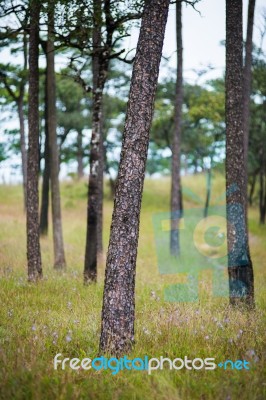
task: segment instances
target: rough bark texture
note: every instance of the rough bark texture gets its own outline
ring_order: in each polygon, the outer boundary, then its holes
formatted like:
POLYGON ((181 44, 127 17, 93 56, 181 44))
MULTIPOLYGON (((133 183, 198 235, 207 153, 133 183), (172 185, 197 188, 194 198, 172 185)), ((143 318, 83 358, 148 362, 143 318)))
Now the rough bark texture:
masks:
POLYGON ((102 190, 103 174, 103 151, 102 146, 103 142, 102 131, 102 112, 103 90, 107 76, 108 62, 107 58, 102 56, 101 45, 101 2, 94 0, 94 16, 93 45, 94 53, 92 59, 93 81, 92 127, 92 133, 90 147, 90 169, 88 190, 87 223, 86 248, 85 253, 84 278, 85 283, 95 282, 97 279, 97 251, 100 247, 102 251, 102 198, 103 194, 102 190))
POLYGON ((247 195, 246 186, 246 169, 244 163, 244 142, 243 119, 243 56, 242 33, 242 1, 236 0, 226 0, 226 185, 227 193, 226 197, 228 222, 227 227, 228 257, 229 287, 230 303, 234 305, 241 303, 250 306, 254 306, 254 283, 252 262, 250 256, 248 238, 248 233, 246 209, 246 199, 247 195))
POLYGON ((83 162, 83 155, 82 138, 82 130, 79 130, 77 133, 77 165, 78 163, 77 173, 78 179, 79 179, 83 178, 84 174, 84 172, 83 167, 84 169, 83 162))
POLYGON ((30 23, 29 46, 29 111, 28 115, 29 131, 29 144, 28 151, 27 174, 27 250, 28 272, 28 277, 29 281, 35 281, 42 277, 42 268, 40 248, 39 235, 38 200, 38 177, 39 155, 39 113, 38 104, 39 84, 39 73, 38 66, 39 50, 38 46, 39 42, 39 24, 40 4, 38 0, 32 0, 30 6, 30 23))
POLYGON ((46 59, 47 59, 47 102, 48 124, 49 139, 50 161, 50 172, 51 194, 52 217, 53 231, 54 259, 54 267, 57 269, 61 269, 66 266, 64 250, 62 227, 61 212, 60 190, 59 181, 59 159, 56 128, 56 103, 55 80, 54 51, 53 35, 54 25, 54 12, 52 2, 49 3, 48 18, 48 35, 46 59))
POLYGON ((169 0, 148 0, 145 5, 133 69, 126 119, 123 137, 121 157, 112 218, 111 231, 107 259, 103 301, 102 320, 100 344, 100 351, 107 352, 118 355, 124 353, 130 349, 134 341, 135 297, 135 276, 139 229, 140 212, 149 138, 149 134, 152 118, 158 75, 169 5, 169 0))
MULTIPOLYGON (((252 47, 253 30, 254 22, 255 0, 249 0, 248 11, 247 29, 247 33, 245 47, 245 54, 244 77, 244 102, 243 117, 244 139, 244 144, 245 142, 244 151, 245 166, 247 170, 248 162, 248 145, 249 139, 250 117, 250 96, 251 92, 252 70, 252 47)), ((246 190, 248 189, 247 186, 248 182, 246 182, 246 190)), ((246 174, 247 177, 247 171, 246 174)))
POLYGON ((45 165, 44 166, 42 186, 41 212, 40 219, 40 235, 47 235, 48 231, 48 222, 49 202, 49 198, 50 176, 50 165, 49 158, 50 160, 49 151, 49 138, 48 121, 47 90, 48 92, 47 83, 47 71, 46 69, 45 90, 45 142, 44 157, 44 161, 45 165))
POLYGON ((174 131, 172 150, 172 170, 171 193, 171 220, 170 243, 171 254, 177 257, 180 253, 179 234, 179 226, 181 195, 180 163, 181 128, 182 124, 183 85, 183 79, 182 75, 183 65, 182 31, 182 5, 181 1, 177 1, 176 6, 176 30, 177 52, 177 72, 176 87, 175 108, 174 131))

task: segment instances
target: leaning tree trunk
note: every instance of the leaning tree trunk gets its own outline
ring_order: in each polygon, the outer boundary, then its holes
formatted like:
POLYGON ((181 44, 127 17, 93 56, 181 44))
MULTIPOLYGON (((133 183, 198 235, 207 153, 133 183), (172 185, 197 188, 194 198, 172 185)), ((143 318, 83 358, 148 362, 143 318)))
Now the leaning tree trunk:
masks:
MULTIPOLYGON (((248 9, 247 32, 245 47, 245 54, 244 77, 244 98, 243 117, 244 139, 244 156, 246 172, 246 178, 248 178, 248 145, 249 139, 250 117, 250 96, 251 92, 252 70, 252 40, 253 36, 254 16, 255 4, 256 0, 249 0, 248 9)), ((248 190, 248 181, 246 181, 246 190, 248 190)))
POLYGON ((54 257, 54 267, 57 269, 63 269, 66 265, 63 240, 61 212, 60 187, 59 182, 59 159, 56 126, 56 103, 55 80, 54 49, 53 33, 54 27, 54 11, 52 2, 49 2, 48 7, 48 31, 47 52, 46 56, 47 62, 47 103, 48 125, 49 138, 50 160, 50 172, 51 194, 52 217, 53 231, 54 257))
POLYGON ((47 96, 48 98, 47 91, 48 91, 47 84, 47 70, 46 68, 45 89, 45 137, 44 160, 44 169, 43 173, 42 192, 41 206, 40 219, 40 235, 47 235, 48 231, 48 226, 49 198, 50 176, 50 171, 49 140, 48 118, 47 101, 47 96))
POLYGON ((27 250, 28 272, 28 277, 29 281, 35 281, 42 277, 42 268, 39 235, 38 200, 38 178, 39 156, 39 103, 38 99, 39 89, 39 69, 38 65, 39 51, 39 27, 40 5, 39 0, 31 0, 30 5, 29 54, 29 110, 28 114, 29 132, 27 171, 27 250))
POLYGON ((246 185, 246 170, 244 162, 244 149, 243 110, 243 66, 242 23, 242 1, 236 0, 226 0, 226 106, 226 187, 227 191, 226 198, 228 223, 227 224, 228 261, 229 287, 230 304, 236 305, 241 303, 251 307, 254 306, 254 283, 252 262, 250 256, 248 236, 246 201, 247 196, 246 185))
POLYGON ((94 18, 93 41, 93 49, 94 53, 92 57, 93 83, 92 125, 92 133, 90 147, 90 169, 88 191, 87 220, 87 229, 85 254, 84 275, 84 283, 97 282, 97 250, 102 248, 102 221, 101 217, 102 213, 102 199, 103 193, 102 189, 103 171, 103 150, 102 145, 103 141, 102 124, 103 90, 105 84, 108 66, 107 57, 103 57, 100 47, 101 45, 101 2, 94 0, 94 18))
POLYGON ((152 120, 155 94, 157 83, 161 56, 169 5, 169 0, 147 0, 145 5, 133 69, 122 147, 121 158, 118 175, 115 198, 106 268, 103 303, 100 345, 100 350, 110 352, 117 355, 122 354, 131 348, 134 341, 135 295, 135 276, 141 203, 149 139, 149 133, 152 120))
POLYGON ((170 243, 170 251, 173 256, 177 256, 180 254, 179 231, 179 221, 180 217, 181 191, 180 166, 180 153, 181 137, 182 115, 183 93, 183 79, 182 75, 183 65, 182 31, 182 5, 181 0, 178 0, 176 4, 176 30, 177 52, 177 69, 176 90, 175 107, 174 130, 174 135, 172 149, 172 170, 171 193, 171 220, 170 243))

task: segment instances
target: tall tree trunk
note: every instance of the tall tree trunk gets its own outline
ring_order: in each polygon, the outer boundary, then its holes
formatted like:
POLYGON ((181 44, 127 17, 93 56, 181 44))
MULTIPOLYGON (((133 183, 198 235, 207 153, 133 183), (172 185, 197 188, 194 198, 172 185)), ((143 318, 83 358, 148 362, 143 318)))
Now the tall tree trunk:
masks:
POLYGON ((126 119, 123 137, 122 148, 115 198, 106 268, 103 303, 100 345, 100 350, 110 352, 117 355, 122 354, 129 350, 134 341, 135 297, 135 276, 139 231, 139 224, 142 195, 149 140, 149 133, 151 124, 161 56, 169 5, 169 0, 148 0, 145 4, 140 32, 133 69, 126 119))
POLYGON ((30 5, 30 23, 29 46, 29 112, 28 116, 29 126, 29 141, 27 167, 27 250, 28 272, 28 277, 29 281, 35 281, 42 277, 42 268, 39 235, 38 198, 38 176, 39 154, 39 103, 38 99, 39 89, 39 70, 38 66, 39 50, 39 28, 40 2, 37 0, 31 0, 30 5))
POLYGON ((49 141, 48 118, 48 112, 47 107, 48 109, 47 102, 48 98, 47 91, 48 93, 47 82, 47 70, 46 68, 45 89, 45 138, 44 161, 44 166, 42 186, 41 214, 40 217, 40 235, 47 235, 48 231, 48 222, 49 202, 49 198, 50 176, 50 170, 49 141))
POLYGON ((176 30, 177 52, 177 70, 176 89, 175 108, 174 135, 172 149, 172 170, 171 193, 171 220, 170 243, 170 251, 173 256, 177 256, 180 254, 179 231, 180 208, 181 198, 180 160, 181 131, 182 121, 183 88, 183 58, 182 35, 182 4, 180 0, 178 0, 176 4, 176 30))
POLYGON ((84 172, 83 167, 84 169, 83 162, 83 154, 82 137, 82 130, 78 130, 77 135, 77 165, 78 163, 77 173, 78 179, 79 179, 83 178, 84 174, 84 172))
POLYGON ((53 228, 54 260, 54 267, 57 269, 63 269, 66 265, 64 250, 62 227, 60 194, 59 175, 59 159, 57 138, 56 125, 56 97, 55 86, 54 45, 53 33, 54 29, 54 4, 50 1, 48 5, 48 31, 47 52, 46 56, 47 62, 47 102, 48 124, 49 139, 50 159, 50 171, 51 193, 52 218, 53 228))
POLYGON ((230 304, 236 305, 241 303, 253 307, 254 305, 254 283, 252 262, 250 257, 248 237, 247 215, 246 204, 247 193, 246 186, 246 171, 244 155, 243 104, 243 56, 242 33, 242 1, 236 0, 226 0, 226 114, 226 187, 227 191, 226 198, 228 223, 227 224, 228 260, 229 288, 230 304))
POLYGON ((94 52, 92 59, 93 81, 92 127, 92 133, 90 147, 90 169, 88 191, 87 220, 87 228, 84 271, 84 283, 97 282, 97 251, 101 245, 102 227, 100 227, 102 211, 102 198, 103 194, 102 189, 103 160, 102 149, 103 138, 102 127, 102 113, 103 89, 105 84, 108 66, 108 61, 104 60, 101 50, 101 1, 94 0, 93 4, 94 8, 93 48, 94 52))
POLYGON ((20 130, 20 145, 22 161, 22 172, 23 184, 24 206, 24 210, 26 210, 27 192, 27 150, 26 145, 25 130, 24 115, 23 104, 24 92, 23 90, 23 94, 19 96, 18 103, 17 101, 20 130))
MULTIPOLYGON (((253 34, 254 18, 255 4, 256 0, 249 0, 248 9, 247 31, 245 47, 245 53, 244 76, 244 98, 243 117, 244 139, 244 156, 246 172, 246 179, 248 176, 248 145, 249 139, 250 117, 250 96, 251 92, 252 70, 252 42, 253 34)), ((248 190, 248 181, 246 181, 246 190, 248 190)))

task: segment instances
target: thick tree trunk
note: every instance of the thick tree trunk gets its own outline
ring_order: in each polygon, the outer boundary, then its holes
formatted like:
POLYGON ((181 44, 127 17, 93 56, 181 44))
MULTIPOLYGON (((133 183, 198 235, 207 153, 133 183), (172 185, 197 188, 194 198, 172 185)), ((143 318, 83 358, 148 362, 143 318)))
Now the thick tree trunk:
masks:
MULTIPOLYGON (((243 118, 244 140, 244 153, 245 167, 247 171, 248 165, 248 145, 249 139, 250 117, 250 96, 251 92, 252 70, 252 42, 253 34, 254 18, 255 4, 256 0, 249 0, 248 9, 247 32, 245 47, 245 54, 244 77, 244 97, 243 118)), ((247 189, 248 182, 246 182, 246 191, 247 189)), ((246 179, 248 176, 248 172, 246 172, 246 179)))
POLYGON ((145 5, 133 69, 122 147, 121 158, 118 175, 115 198, 106 268, 103 303, 100 347, 100 351, 109 352, 117 355, 122 354, 130 349, 134 341, 135 297, 135 276, 139 231, 139 224, 141 203, 149 139, 149 133, 152 120, 154 101, 165 30, 169 5, 169 0, 147 0, 145 5))
POLYGON ((24 113, 23 106, 24 90, 23 93, 19 98, 17 104, 18 108, 18 112, 20 129, 20 146, 22 161, 22 171, 23 185, 24 205, 24 210, 26 210, 26 206, 27 196, 26 194, 27 190, 27 152, 26 143, 25 132, 24 113))
POLYGON ((177 256, 180 254, 179 231, 180 208, 181 198, 181 189, 180 166, 180 153, 181 137, 182 115, 183 93, 183 58, 182 35, 182 4, 180 0, 178 0, 176 4, 176 30, 177 52, 177 68, 176 91, 175 108, 174 135, 172 149, 172 170, 171 193, 171 220, 170 243, 170 251, 173 256, 177 256))
POLYGON ((39 154, 39 103, 38 99, 39 89, 39 71, 38 67, 39 49, 39 26, 40 4, 38 0, 31 0, 30 5, 30 23, 29 46, 29 111, 28 115, 29 131, 29 141, 27 167, 27 250, 28 272, 28 277, 29 281, 35 281, 42 277, 42 268, 39 235, 38 199, 38 176, 39 154))
POLYGON ((249 248, 246 203, 247 194, 246 185, 246 171, 244 157, 243 103, 243 71, 242 18, 242 1, 236 0, 226 0, 226 189, 227 217, 228 221, 227 226, 228 258, 229 288, 230 304, 236 305, 241 303, 253 307, 254 305, 254 283, 252 262, 250 256, 249 248))
POLYGON ((49 139, 50 159, 50 171, 51 193, 52 218, 53 230, 54 258, 54 267, 57 269, 61 269, 66 266, 64 250, 62 227, 59 176, 59 159, 57 138, 56 125, 56 103, 55 80, 54 51, 53 33, 54 27, 54 11, 52 2, 49 2, 48 19, 48 31, 47 52, 46 56, 47 62, 47 102, 48 124, 49 139))
POLYGON ((103 150, 102 145, 103 141, 102 124, 102 113, 103 89, 105 84, 108 67, 107 57, 103 57, 100 47, 101 45, 101 2, 94 0, 94 16, 93 45, 94 53, 92 59, 93 81, 92 127, 92 133, 90 147, 90 169, 88 191, 87 220, 87 228, 84 271, 84 283, 97 282, 97 252, 99 248, 102 249, 102 217, 102 199, 103 193, 102 189, 103 159, 103 150))
POLYGON ((47 70, 46 70, 45 93, 45 138, 44 161, 44 166, 42 186, 42 193, 40 223, 40 235, 47 235, 48 231, 48 226, 49 198, 50 176, 50 171, 49 140, 48 119, 47 92, 48 88, 47 87, 47 70))
POLYGON ((83 167, 84 169, 83 162, 83 155, 82 136, 82 130, 79 130, 77 133, 77 162, 78 166, 77 169, 77 173, 78 179, 82 179, 84 175, 84 172, 83 167))

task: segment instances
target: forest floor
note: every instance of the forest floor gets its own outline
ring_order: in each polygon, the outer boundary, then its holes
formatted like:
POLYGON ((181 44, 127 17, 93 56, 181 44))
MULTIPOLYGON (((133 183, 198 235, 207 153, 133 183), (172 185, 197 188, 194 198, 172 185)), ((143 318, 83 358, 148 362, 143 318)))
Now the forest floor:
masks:
MULTIPOLYGON (((62 184, 63 225, 67 263, 67 271, 61 274, 53 270, 52 232, 50 224, 48 237, 41 239, 44 279, 36 285, 27 283, 26 258, 25 218, 23 211, 21 187, 15 186, 0 186, 0 388, 0 399, 41 399, 134 399, 203 400, 266 399, 265 347, 266 283, 266 226, 259 226, 257 206, 249 210, 250 242, 255 275, 256 310, 250 311, 229 308, 227 296, 217 297, 213 296, 211 267, 207 266, 198 272, 199 298, 194 301, 166 301, 164 296, 169 285, 185 283, 187 278, 187 270, 174 274, 169 270, 159 273, 155 241, 157 234, 153 221, 164 212, 168 212, 170 181, 168 177, 160 180, 147 179, 145 184, 141 220, 136 282, 136 345, 127 358, 142 357, 195 358, 214 358, 217 364, 226 360, 248 360, 250 369, 217 368, 213 370, 170 370, 166 367, 162 370, 155 370, 149 375, 147 371, 123 370, 114 375, 111 370, 73 370, 68 367, 64 370, 54 370, 53 359, 57 353, 62 353, 63 357, 97 358, 99 337, 104 271, 104 259, 100 265, 98 284, 84 287, 82 273, 85 243, 86 205, 86 182, 66 182, 62 184)), ((203 209, 207 179, 200 174, 183 178, 185 210, 203 209)), ((104 248, 107 249, 112 207, 113 203, 107 186, 104 207, 104 248)), ((223 204, 224 182, 218 173, 214 177, 211 204, 223 204)))

